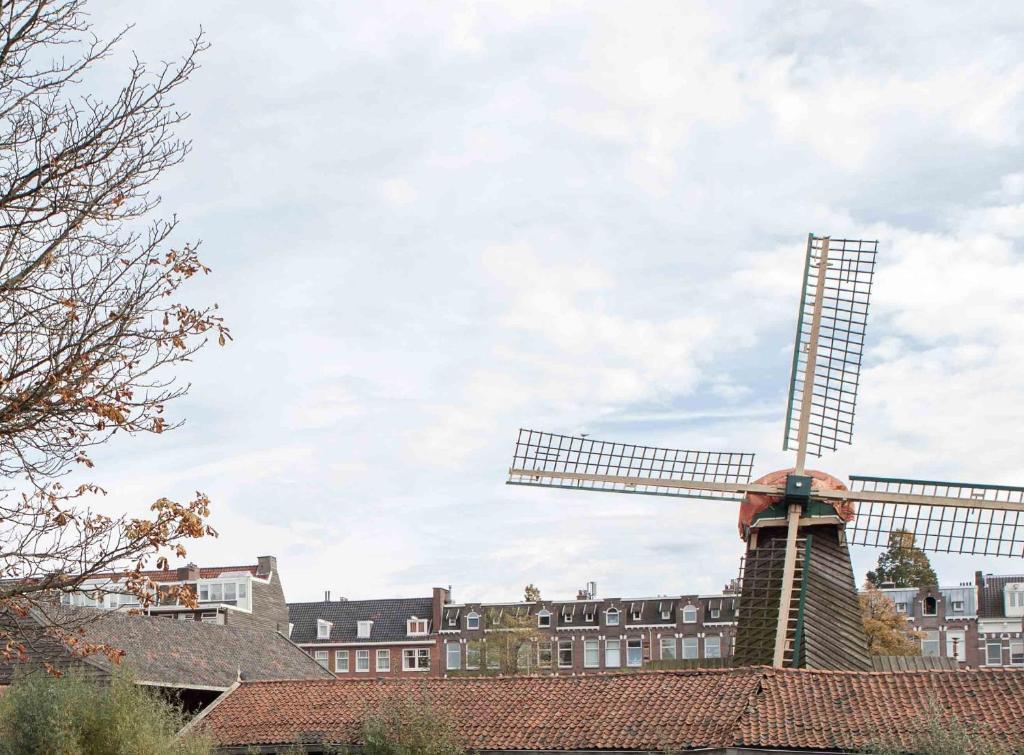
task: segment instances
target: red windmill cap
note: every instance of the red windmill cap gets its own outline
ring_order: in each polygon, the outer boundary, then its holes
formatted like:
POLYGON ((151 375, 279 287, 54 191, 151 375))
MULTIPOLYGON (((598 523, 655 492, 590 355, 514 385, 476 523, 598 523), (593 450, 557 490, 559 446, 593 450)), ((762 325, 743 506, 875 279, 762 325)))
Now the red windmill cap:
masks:
MULTIPOLYGON (((752 523, 756 515, 782 500, 783 496, 764 493, 747 493, 741 503, 738 528, 741 538, 745 537, 746 530, 752 523)), ((843 482, 831 475, 817 470, 806 470, 805 474, 812 478, 811 490, 848 490, 843 482)), ((824 502, 832 506, 837 516, 845 522, 851 521, 855 515, 854 502, 825 499, 824 502)), ((761 484, 785 487, 787 477, 795 472, 793 468, 772 472, 756 480, 754 484, 761 484)))

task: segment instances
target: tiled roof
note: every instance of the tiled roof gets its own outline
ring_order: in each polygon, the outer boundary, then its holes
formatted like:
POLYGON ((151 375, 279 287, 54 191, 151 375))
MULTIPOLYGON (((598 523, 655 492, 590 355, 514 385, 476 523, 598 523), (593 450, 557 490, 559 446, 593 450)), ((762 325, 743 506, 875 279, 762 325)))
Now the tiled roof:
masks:
MULTIPOLYGON (((289 620, 293 625, 291 640, 297 643, 317 643, 317 620, 322 619, 332 623, 330 638, 320 642, 366 642, 403 641, 411 639, 407 635, 407 620, 412 617, 431 620, 432 612, 432 598, 394 599, 325 601, 289 604, 289 620), (357 638, 357 621, 373 620, 370 638, 357 638)), ((430 627, 432 633, 438 628, 430 627)))
POLYGON ((345 744, 358 744, 361 720, 368 712, 378 710, 389 697, 420 693, 450 714, 458 737, 469 749, 561 750, 574 749, 645 749, 709 747, 730 740, 735 724, 757 690, 761 674, 747 670, 721 670, 704 672, 648 673, 570 677, 525 677, 383 681, 289 682, 242 684, 210 711, 202 725, 220 746, 290 743, 303 740, 345 744))
POLYGON ((657 672, 569 677, 458 678, 422 680, 288 681, 243 683, 219 699, 199 725, 223 748, 303 742, 358 745, 361 719, 394 696, 420 695, 448 717, 461 744, 472 750, 681 750, 703 748, 752 747, 775 749, 859 750, 894 735, 906 746, 926 725, 930 706, 978 729, 979 734, 1016 752, 1024 748, 1024 670, 975 670, 890 673, 784 670, 751 667, 736 669, 657 672))
MULTIPOLYGON (((258 576, 258 565, 253 565, 203 567, 199 568, 199 578, 204 579, 212 579, 228 573, 247 573, 258 576)), ((180 580, 177 569, 167 569, 165 570, 144 570, 139 573, 144 577, 150 579, 154 582, 176 582, 180 580)), ((116 579, 122 577, 123 573, 103 573, 92 576, 88 579, 116 579)))
MULTIPOLYGON (((84 642, 105 644, 125 651, 124 662, 131 665, 138 681, 164 686, 225 689, 236 681, 240 672, 243 679, 321 679, 334 677, 304 651, 277 632, 129 614, 98 609, 64 607, 61 615, 73 615, 73 621, 81 626, 84 642)), ((85 662, 105 672, 113 671, 113 665, 102 652, 85 657, 85 662)), ((0 666, 0 677, 9 677, 15 669, 16 663, 0 666)))
POLYGON ((994 618, 1005 617, 1004 592, 1005 585, 1009 583, 1024 582, 1024 575, 990 575, 983 575, 981 583, 978 587, 978 616, 982 618, 994 618))

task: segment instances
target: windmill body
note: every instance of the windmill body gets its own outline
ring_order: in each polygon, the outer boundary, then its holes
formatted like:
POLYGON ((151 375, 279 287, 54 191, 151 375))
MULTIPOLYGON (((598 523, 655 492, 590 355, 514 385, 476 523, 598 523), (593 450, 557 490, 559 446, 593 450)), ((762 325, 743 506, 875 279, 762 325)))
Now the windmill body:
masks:
POLYGON ((872 668, 861 621, 848 544, 886 546, 896 532, 926 551, 1024 557, 1024 488, 856 475, 848 486, 829 474, 805 469, 807 455, 818 456, 851 442, 877 242, 808 236, 783 448, 795 451, 795 466, 751 481, 755 455, 741 452, 681 450, 620 443, 520 429, 507 484, 739 502, 740 534, 745 543, 734 663, 864 670, 872 668))

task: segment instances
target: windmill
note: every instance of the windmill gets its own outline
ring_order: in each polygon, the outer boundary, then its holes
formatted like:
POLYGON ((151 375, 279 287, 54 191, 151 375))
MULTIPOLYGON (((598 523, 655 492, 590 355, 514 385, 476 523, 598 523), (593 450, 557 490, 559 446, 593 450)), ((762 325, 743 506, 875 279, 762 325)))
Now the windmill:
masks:
POLYGON ((733 662, 777 666, 870 669, 848 545, 914 547, 929 551, 990 556, 1024 556, 1024 488, 857 475, 849 476, 850 484, 806 466, 808 454, 817 457, 851 443, 869 303, 879 242, 808 236, 782 448, 796 453, 794 466, 751 481, 754 454, 719 451, 689 451, 601 441, 589 437, 520 430, 507 484, 740 502, 740 533, 747 546, 741 573, 740 610, 733 662))

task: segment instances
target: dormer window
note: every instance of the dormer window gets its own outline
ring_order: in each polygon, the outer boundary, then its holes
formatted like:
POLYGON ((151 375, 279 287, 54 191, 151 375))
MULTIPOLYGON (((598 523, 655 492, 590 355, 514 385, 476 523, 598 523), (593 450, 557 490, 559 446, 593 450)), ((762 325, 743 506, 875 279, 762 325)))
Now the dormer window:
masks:
POLYGON ((630 613, 631 621, 636 622, 640 622, 642 619, 642 611, 643 607, 642 604, 640 606, 632 605, 630 613))
POLYGON ((692 605, 688 605, 683 608, 682 615, 682 619, 683 623, 696 623, 697 619, 697 608, 692 605))
POLYGON ((373 622, 372 620, 357 621, 357 638, 362 639, 370 638, 373 622))
POLYGON ((466 617, 466 628, 470 630, 480 629, 480 616, 475 612, 469 612, 466 617))
POLYGON ((927 596, 924 601, 923 614, 926 616, 933 616, 937 615, 937 599, 931 596, 927 596))
POLYGON ((562 622, 568 624, 573 622, 573 619, 575 610, 575 606, 571 607, 567 606, 563 607, 562 614, 562 622))
POLYGON ((449 627, 455 627, 457 623, 457 614, 451 613, 453 614, 449 614, 447 623, 449 627))
POLYGON ((418 636, 427 635, 429 632, 428 620, 424 619, 420 619, 414 616, 407 621, 407 636, 418 636))
POLYGON ((710 616, 712 619, 716 619, 720 618, 720 608, 710 608, 710 616))
POLYGON ((894 605, 896 605, 896 609, 897 613, 906 614, 907 612, 907 602, 898 602, 894 605))
POLYGON ((593 622, 595 618, 595 609, 592 607, 585 608, 584 619, 587 622, 593 622))
POLYGON ((546 628, 551 626, 551 613, 546 610, 541 610, 537 615, 537 623, 538 627, 542 628, 546 628))
POLYGON ((329 639, 330 637, 332 627, 332 623, 326 620, 318 619, 317 622, 317 639, 322 640, 329 639))
POLYGON ((952 601, 952 611, 956 613, 962 613, 964 610, 964 601, 952 601))
POLYGON ((618 626, 620 622, 620 615, 618 609, 612 607, 607 610, 606 615, 606 626, 618 626))

